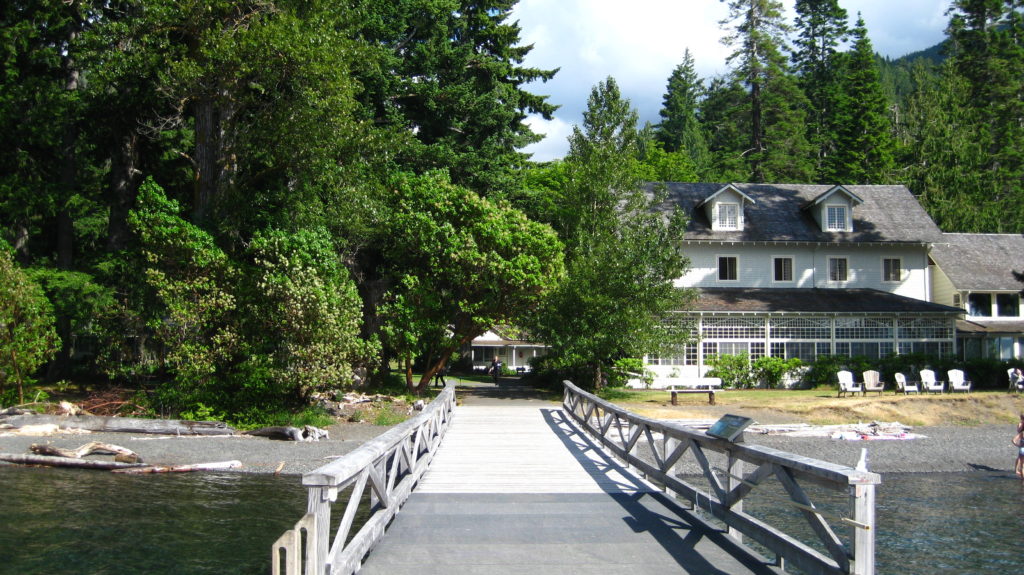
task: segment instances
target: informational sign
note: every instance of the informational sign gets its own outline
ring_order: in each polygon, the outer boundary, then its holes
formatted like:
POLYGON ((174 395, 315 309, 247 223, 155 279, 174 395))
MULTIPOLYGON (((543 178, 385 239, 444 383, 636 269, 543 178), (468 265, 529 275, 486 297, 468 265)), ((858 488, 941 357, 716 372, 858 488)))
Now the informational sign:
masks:
POLYGON ((726 414, 721 417, 706 433, 711 436, 727 440, 733 442, 740 438, 743 430, 754 421, 750 418, 736 415, 726 414))

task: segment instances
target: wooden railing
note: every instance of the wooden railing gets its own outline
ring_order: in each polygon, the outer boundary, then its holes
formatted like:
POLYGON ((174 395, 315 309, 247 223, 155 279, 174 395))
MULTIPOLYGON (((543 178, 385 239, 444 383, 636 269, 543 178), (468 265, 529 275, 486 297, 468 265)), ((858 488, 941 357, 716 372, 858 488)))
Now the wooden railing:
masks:
POLYGON ((779 566, 792 565, 809 574, 840 574, 875 575, 875 487, 881 480, 879 474, 808 458, 761 446, 730 442, 710 436, 702 431, 669 422, 644 418, 586 392, 566 380, 564 384, 563 410, 608 450, 655 482, 707 512, 727 526, 729 534, 740 542, 744 535, 775 554, 779 566), (770 481, 775 477, 787 495, 796 515, 802 515, 821 544, 824 553, 795 537, 743 511, 743 500, 754 490, 770 481), (849 512, 836 515, 817 508, 802 483, 808 483, 849 495, 849 512), (695 459, 702 473, 697 479, 679 474, 679 465, 686 454, 695 459), (826 519, 831 519, 851 529, 850 545, 836 535, 826 519), (723 468, 713 467, 712 458, 724 460, 723 468), (753 471, 744 472, 744 462, 754 465, 753 471))
POLYGON ((358 570, 364 557, 383 535, 385 529, 408 497, 428 466, 452 420, 455 403, 454 386, 449 385, 421 413, 371 440, 345 456, 303 475, 302 482, 308 489, 307 513, 275 542, 272 549, 272 574, 277 575, 298 575, 351 574, 358 570), (347 501, 333 538, 330 533, 332 508, 340 493, 347 489, 347 501), (353 525, 359 512, 366 518, 361 527, 350 537, 353 525), (363 497, 368 485, 370 489, 369 497, 363 497))

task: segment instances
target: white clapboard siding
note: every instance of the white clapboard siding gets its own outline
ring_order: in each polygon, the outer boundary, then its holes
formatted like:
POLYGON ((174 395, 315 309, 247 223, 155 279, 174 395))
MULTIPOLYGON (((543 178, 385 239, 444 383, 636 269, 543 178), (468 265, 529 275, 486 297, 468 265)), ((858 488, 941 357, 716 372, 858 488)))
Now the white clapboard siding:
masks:
POLYGON ((640 491, 657 491, 653 487, 631 476, 620 474, 621 465, 594 448, 575 427, 566 423, 558 407, 459 406, 444 440, 429 469, 416 489, 417 493, 629 493, 640 491))

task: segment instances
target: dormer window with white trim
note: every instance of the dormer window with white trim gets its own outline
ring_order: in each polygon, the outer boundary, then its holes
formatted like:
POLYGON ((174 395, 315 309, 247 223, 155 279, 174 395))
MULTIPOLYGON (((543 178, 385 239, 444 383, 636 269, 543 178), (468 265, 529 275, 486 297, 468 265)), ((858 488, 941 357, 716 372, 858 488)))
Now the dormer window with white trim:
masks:
POLYGON ((726 230, 735 230, 740 229, 739 220, 740 222, 739 208, 739 204, 733 203, 718 203, 718 216, 717 229, 726 230))
POLYGON ((747 204, 754 204, 754 201, 735 186, 731 184, 720 189, 713 194, 703 199, 696 207, 703 210, 711 227, 712 231, 744 231, 744 209, 747 204))
POLYGON ((826 231, 848 231, 847 205, 828 205, 826 208, 827 219, 826 217, 826 231))

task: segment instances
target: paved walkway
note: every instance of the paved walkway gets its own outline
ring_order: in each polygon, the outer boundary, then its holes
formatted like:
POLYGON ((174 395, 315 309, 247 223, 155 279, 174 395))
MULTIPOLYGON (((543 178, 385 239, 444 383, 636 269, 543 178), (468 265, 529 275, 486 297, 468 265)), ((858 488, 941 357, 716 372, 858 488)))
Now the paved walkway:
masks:
POLYGON ((562 416, 560 405, 530 397, 527 391, 509 383, 497 388, 467 389, 444 441, 429 470, 376 549, 372 551, 360 573, 372 575, 487 574, 651 574, 675 573, 712 574, 779 573, 740 552, 725 535, 704 530, 666 496, 609 458, 562 416))

